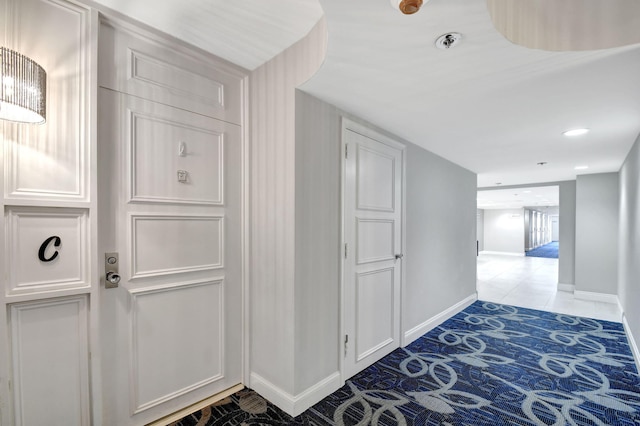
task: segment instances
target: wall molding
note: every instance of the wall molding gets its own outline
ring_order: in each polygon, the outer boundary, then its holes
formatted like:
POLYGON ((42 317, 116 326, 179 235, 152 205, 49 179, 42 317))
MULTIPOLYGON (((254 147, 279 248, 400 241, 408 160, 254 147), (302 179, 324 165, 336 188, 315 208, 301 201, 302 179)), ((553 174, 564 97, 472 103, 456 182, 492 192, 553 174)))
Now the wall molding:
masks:
POLYGON ((344 384, 340 377, 340 372, 335 372, 297 395, 293 395, 279 388, 264 378, 255 373, 251 373, 251 379, 249 387, 293 417, 300 415, 306 410, 324 398, 337 390, 344 384))
POLYGON ((406 331, 402 337, 402 347, 405 347, 446 320, 456 314, 465 309, 479 299, 476 292, 442 312, 432 317, 426 321, 406 331))
POLYGON ((523 257, 525 256, 525 253, 504 252, 498 251, 488 251, 484 250, 486 251, 481 251, 480 254, 500 255, 516 256, 523 257))
POLYGON ((608 303, 619 305, 618 295, 612 294, 600 293, 575 290, 574 292, 574 296, 576 299, 592 301, 608 303))
POLYGON ((575 290, 575 284, 559 283, 557 285, 557 290, 560 291, 571 292, 572 294, 575 290))
POLYGON ((628 323, 625 315, 623 314, 622 322, 627 336, 628 342, 635 359, 637 369, 640 371, 640 349, 637 344, 635 340, 630 327, 628 323))

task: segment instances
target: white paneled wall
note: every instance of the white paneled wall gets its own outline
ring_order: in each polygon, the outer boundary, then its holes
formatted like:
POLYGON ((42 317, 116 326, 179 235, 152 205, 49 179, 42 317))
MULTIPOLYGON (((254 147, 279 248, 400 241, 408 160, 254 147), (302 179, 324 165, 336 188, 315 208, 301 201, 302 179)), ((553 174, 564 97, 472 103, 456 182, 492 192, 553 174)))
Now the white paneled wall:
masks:
POLYGON ((293 411, 295 403, 295 361, 294 338, 296 327, 303 326, 295 321, 294 301, 296 288, 295 277, 295 159, 296 144, 295 135, 295 89, 314 74, 324 60, 326 45, 326 27, 323 19, 313 29, 309 35, 253 72, 250 77, 250 106, 251 197, 250 201, 251 253, 250 257, 251 283, 251 386, 289 411, 293 411))
MULTIPOLYGON (((97 287, 95 240, 91 238, 96 228, 95 195, 92 184, 95 180, 95 129, 94 110, 96 14, 84 5, 67 0, 0 0, 0 44, 15 50, 37 61, 47 72, 47 121, 42 126, 0 122, 2 198, 0 268, 3 272, 0 299, 0 423, 4 425, 37 425, 44 424, 91 425, 90 352, 92 348, 89 305, 97 287)), ((93 376, 93 384, 99 383, 99 376, 93 376)))

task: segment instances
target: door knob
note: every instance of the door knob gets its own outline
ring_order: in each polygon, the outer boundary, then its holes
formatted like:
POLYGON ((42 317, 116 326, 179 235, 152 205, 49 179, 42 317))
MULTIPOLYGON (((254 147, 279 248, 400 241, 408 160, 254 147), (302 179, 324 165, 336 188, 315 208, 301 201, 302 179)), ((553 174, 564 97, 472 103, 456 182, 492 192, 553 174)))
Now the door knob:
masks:
POLYGON ((120 275, 118 273, 110 271, 111 272, 107 272, 106 276, 106 280, 109 284, 113 286, 117 286, 119 283, 121 279, 120 275))
POLYGON ((403 258, 403 254, 395 254, 395 258, 396 260, 401 259, 403 258))

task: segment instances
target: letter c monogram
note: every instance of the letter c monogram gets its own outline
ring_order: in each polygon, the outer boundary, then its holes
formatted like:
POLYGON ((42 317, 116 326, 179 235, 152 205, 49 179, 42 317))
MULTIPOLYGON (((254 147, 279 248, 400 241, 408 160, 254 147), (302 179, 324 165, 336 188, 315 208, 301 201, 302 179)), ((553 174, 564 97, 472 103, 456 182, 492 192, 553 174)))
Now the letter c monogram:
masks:
POLYGON ((42 244, 39 249, 38 256, 39 260, 43 262, 50 262, 57 258, 59 253, 57 249, 50 258, 45 258, 45 253, 49 245, 53 242, 54 247, 58 248, 61 243, 60 237, 56 236, 51 236, 45 240, 42 244))

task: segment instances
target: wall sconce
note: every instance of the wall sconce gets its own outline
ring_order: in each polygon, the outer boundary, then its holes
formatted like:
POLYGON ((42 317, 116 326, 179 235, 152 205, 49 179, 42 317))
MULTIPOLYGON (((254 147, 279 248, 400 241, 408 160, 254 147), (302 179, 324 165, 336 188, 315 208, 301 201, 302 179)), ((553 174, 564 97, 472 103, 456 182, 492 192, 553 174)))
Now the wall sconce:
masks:
POLYGON ((0 47, 0 119, 17 122, 39 124, 43 124, 46 120, 46 73, 42 67, 29 58, 19 53, 4 47, 0 47))

